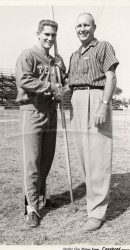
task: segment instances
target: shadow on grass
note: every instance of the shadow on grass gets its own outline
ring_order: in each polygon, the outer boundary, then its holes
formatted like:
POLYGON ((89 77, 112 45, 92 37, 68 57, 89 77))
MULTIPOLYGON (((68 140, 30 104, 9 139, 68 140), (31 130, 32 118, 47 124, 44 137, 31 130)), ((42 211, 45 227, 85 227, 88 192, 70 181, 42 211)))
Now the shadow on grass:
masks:
MULTIPOLYGON (((40 211, 39 211, 41 218, 51 211, 59 208, 69 204, 71 203, 70 194, 70 192, 68 191, 65 192, 60 194, 52 195, 50 198, 51 203, 52 203, 52 207, 51 208, 51 204, 47 206, 43 208, 42 207, 40 211)), ((74 201, 82 199, 86 194, 86 187, 85 183, 83 183, 81 184, 74 189, 73 190, 73 197, 74 201)))
POLYGON ((110 199, 109 206, 107 212, 107 216, 106 220, 109 221, 114 219, 118 217, 127 211, 128 208, 129 210, 130 204, 130 173, 124 173, 122 174, 113 174, 112 177, 110 195, 110 199))
MULTIPOLYGON (((106 221, 109 221, 114 219, 118 217, 127 211, 128 208, 129 210, 130 204, 130 173, 125 173, 121 174, 113 174, 112 177, 110 193, 110 200, 107 212, 107 216, 106 221)), ((70 195, 69 191, 63 193, 54 195, 50 197, 51 201, 55 204, 56 202, 56 207, 53 208, 49 207, 48 207, 41 209, 41 217, 48 213, 53 210, 57 209, 63 206, 67 205, 71 203, 70 199, 70 195), (43 213, 42 211, 43 209, 43 213)), ((73 190, 73 195, 74 201, 76 201, 82 199, 86 194, 86 187, 84 183, 82 183, 74 189, 73 190)))

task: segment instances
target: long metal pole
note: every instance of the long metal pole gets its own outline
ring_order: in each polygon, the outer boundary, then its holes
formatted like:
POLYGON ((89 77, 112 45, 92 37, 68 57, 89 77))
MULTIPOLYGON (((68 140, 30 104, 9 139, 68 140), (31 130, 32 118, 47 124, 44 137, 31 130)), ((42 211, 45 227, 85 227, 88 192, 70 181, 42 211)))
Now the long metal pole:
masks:
MULTIPOLYGON (((62 127, 64 138, 65 151, 66 161, 67 170, 69 185, 70 195, 72 207, 73 209, 74 207, 73 195, 72 188, 72 181, 70 165, 70 159, 69 155, 68 142, 66 126, 65 113, 62 99, 61 102, 61 113, 62 127)), ((62 87, 60 72, 59 67, 56 67, 57 71, 59 85, 62 87)), ((55 55, 58 55, 57 41, 55 39, 54 47, 54 51, 55 55)), ((53 5, 51 9, 53 21, 55 19, 54 16, 54 12, 53 5)))

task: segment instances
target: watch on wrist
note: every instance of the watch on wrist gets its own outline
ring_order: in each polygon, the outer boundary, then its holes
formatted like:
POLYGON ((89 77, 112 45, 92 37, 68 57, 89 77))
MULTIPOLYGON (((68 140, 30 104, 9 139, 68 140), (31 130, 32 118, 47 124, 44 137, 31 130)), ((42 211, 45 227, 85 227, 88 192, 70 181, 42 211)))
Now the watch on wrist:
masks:
POLYGON ((110 104, 109 103, 109 102, 105 100, 100 103, 102 103, 106 105, 110 104))

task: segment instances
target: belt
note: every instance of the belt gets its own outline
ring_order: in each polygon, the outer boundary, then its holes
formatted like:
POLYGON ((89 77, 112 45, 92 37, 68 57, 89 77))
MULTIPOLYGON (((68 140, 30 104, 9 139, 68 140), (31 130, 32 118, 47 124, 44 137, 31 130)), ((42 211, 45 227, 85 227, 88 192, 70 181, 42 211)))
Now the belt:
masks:
POLYGON ((82 86, 84 85, 81 86, 73 87, 73 91, 78 90, 82 90, 89 89, 87 90, 95 89, 99 89, 104 90, 104 86, 100 86, 88 85, 86 85, 82 86))

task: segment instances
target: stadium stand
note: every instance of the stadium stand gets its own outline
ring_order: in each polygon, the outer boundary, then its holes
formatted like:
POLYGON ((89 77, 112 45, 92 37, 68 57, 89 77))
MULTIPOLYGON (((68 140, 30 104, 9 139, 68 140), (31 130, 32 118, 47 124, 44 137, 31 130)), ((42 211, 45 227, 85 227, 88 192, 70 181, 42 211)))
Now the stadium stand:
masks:
POLYGON ((9 69, 0 69, 0 106, 3 106, 7 108, 12 108, 20 106, 15 102, 15 101, 17 94, 17 90, 15 80, 15 75, 13 70, 9 69))

